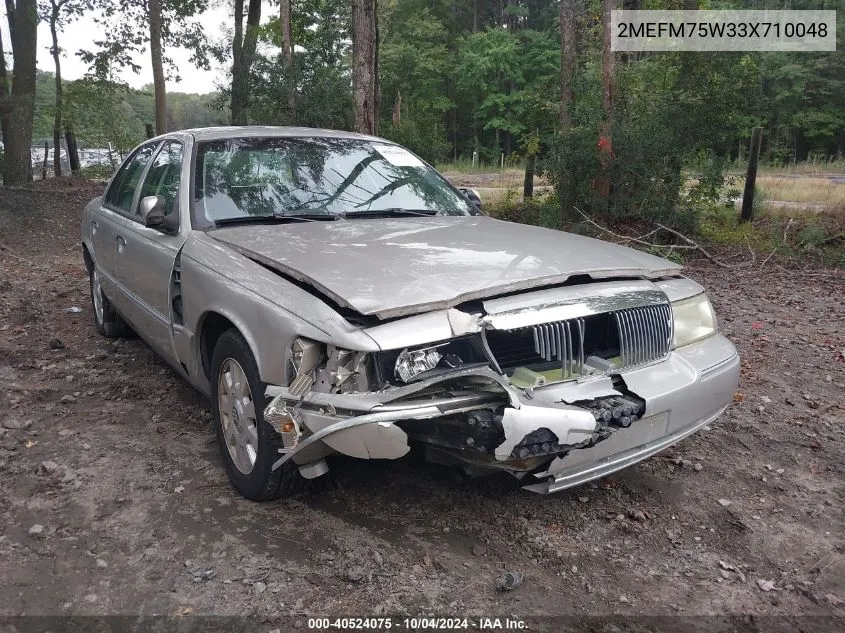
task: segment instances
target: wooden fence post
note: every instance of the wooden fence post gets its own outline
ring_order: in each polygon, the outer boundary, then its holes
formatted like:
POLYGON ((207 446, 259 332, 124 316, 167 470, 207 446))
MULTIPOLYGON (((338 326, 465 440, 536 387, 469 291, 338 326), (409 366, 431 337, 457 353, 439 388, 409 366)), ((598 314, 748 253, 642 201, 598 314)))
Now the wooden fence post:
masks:
POLYGON ((145 125, 146 135, 147 139, 152 139, 155 135, 154 126, 150 123, 146 123, 145 125))
POLYGON ((755 127, 752 131, 748 160, 748 164, 741 211, 741 221, 753 221, 753 206, 755 189, 760 149, 762 140, 762 127, 755 127))
POLYGON ((44 147, 44 153, 45 151, 44 158, 42 168, 42 180, 47 180, 47 170, 49 151, 49 142, 45 140, 44 147))

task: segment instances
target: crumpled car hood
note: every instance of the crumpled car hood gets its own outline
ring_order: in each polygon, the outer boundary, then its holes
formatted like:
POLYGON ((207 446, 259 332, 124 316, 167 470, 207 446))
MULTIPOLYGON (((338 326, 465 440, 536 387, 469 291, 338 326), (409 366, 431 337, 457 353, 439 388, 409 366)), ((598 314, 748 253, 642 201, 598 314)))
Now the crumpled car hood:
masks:
POLYGON ((621 246, 573 234, 479 216, 465 217, 436 216, 432 217, 322 221, 269 225, 244 225, 211 230, 208 234, 244 255, 313 287, 339 304, 363 314, 387 318, 454 306, 462 302, 564 282, 571 276, 587 274, 593 278, 628 277, 653 278, 677 273, 682 267, 667 260, 621 246))

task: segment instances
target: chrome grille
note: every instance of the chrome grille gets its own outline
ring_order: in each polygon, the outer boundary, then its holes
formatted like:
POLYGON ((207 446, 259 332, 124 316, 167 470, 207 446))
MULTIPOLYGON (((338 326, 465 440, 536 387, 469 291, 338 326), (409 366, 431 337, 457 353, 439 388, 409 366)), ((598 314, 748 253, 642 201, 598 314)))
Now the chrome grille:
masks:
POLYGON ((566 321, 561 321, 532 326, 533 333, 535 353, 545 360, 550 362, 555 360, 560 361, 564 379, 570 377, 575 373, 583 373, 584 357, 584 344, 585 324, 584 319, 573 319, 566 321))
POLYGON ((504 330, 489 330, 486 335, 489 348, 501 368, 506 371, 522 367, 533 368, 537 371, 546 371, 554 367, 560 367, 564 379, 576 377, 586 372, 626 370, 662 359, 670 353, 672 336, 672 313, 669 303, 654 303, 650 305, 597 313, 587 316, 504 330), (592 355, 602 359, 614 359, 613 363, 596 364, 587 362, 592 355))
POLYGON ((664 357, 669 354, 672 337, 672 318, 671 307, 667 304, 660 304, 617 311, 613 313, 619 334, 621 369, 628 368, 648 363, 664 357))

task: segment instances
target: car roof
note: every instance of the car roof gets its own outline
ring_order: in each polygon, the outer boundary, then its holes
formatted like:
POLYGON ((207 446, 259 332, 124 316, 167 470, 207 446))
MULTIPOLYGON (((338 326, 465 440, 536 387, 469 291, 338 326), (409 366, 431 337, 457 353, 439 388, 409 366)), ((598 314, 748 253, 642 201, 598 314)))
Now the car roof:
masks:
POLYGON ((222 126, 214 127, 195 128, 175 131, 160 136, 163 138, 178 134, 189 134, 199 141, 218 140, 237 138, 276 137, 280 138, 291 137, 336 138, 353 139, 384 142, 391 142, 377 137, 346 131, 301 127, 273 126, 222 126))

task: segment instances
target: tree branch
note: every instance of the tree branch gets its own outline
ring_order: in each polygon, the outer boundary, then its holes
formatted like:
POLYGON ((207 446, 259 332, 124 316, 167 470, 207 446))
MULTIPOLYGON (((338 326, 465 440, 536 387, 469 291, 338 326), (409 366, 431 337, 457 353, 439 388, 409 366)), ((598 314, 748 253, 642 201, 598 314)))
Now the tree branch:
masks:
POLYGON ((680 238, 699 251, 715 264, 725 268, 731 269, 732 267, 715 257, 694 241, 675 230, 656 222, 656 226, 680 238))
POLYGON ((734 267, 718 259, 696 242, 677 231, 659 223, 654 223, 658 228, 640 237, 635 237, 625 236, 614 232, 600 225, 590 218, 582 211, 578 208, 573 206, 573 209, 585 220, 590 224, 602 232, 623 241, 636 243, 651 248, 662 249, 666 249, 670 252, 681 249, 688 250, 696 250, 700 252, 708 259, 714 263, 724 268, 733 269, 734 267), (660 230, 664 230, 678 237, 686 243, 679 245, 662 245, 646 241, 641 237, 647 237, 654 234, 660 230))

